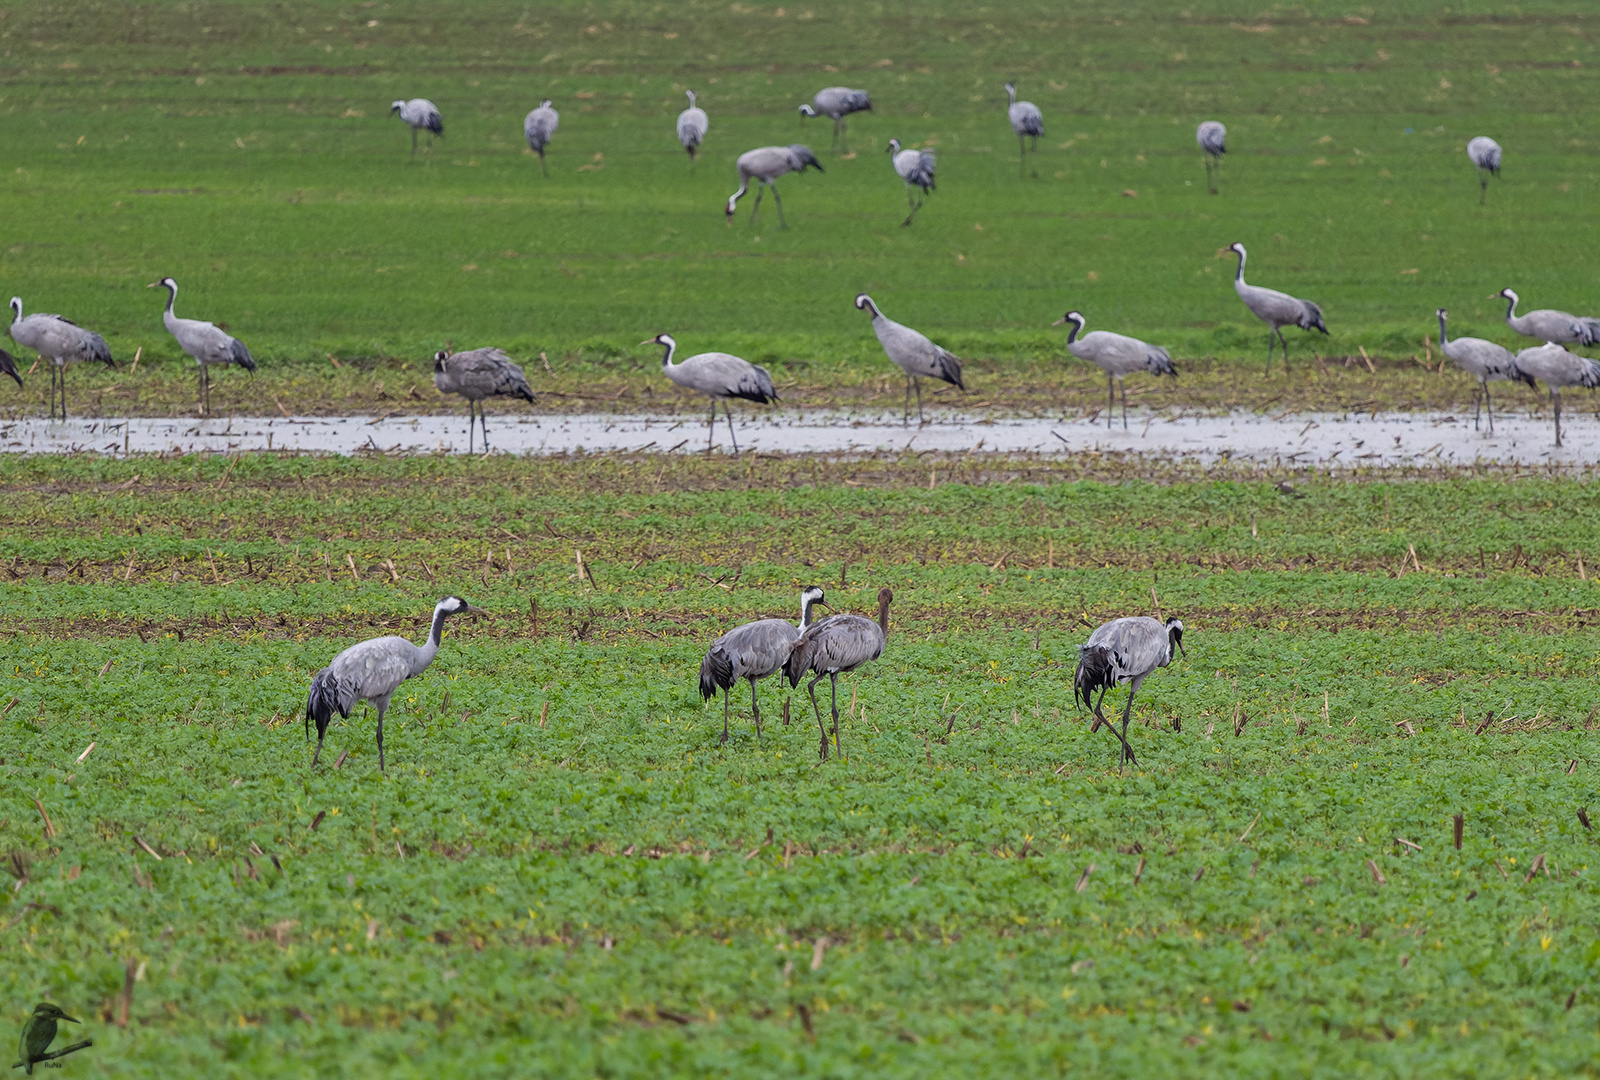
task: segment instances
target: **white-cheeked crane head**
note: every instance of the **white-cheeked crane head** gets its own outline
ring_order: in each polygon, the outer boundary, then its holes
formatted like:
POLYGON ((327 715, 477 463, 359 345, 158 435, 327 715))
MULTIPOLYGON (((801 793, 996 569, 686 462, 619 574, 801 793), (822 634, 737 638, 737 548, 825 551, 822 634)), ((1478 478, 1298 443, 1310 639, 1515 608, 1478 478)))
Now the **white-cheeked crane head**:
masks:
POLYGON ((406 103, 402 100, 395 100, 391 105, 391 112, 396 113, 400 112, 406 103))
POLYGON ((176 281, 168 275, 155 282, 150 283, 146 288, 165 288, 175 295, 178 287, 176 281))
POLYGON ((818 586, 812 585, 804 588, 800 594, 802 621, 808 624, 811 622, 811 613, 813 608, 819 606, 832 609, 825 599, 824 590, 818 586))
POLYGON ((475 614, 473 615, 485 614, 484 609, 474 607, 460 596, 450 595, 441 599, 436 606, 435 612, 446 616, 475 614))
POLYGON ((860 293, 854 299, 854 306, 859 310, 868 310, 874 318, 880 317, 881 313, 872 299, 868 294, 860 293))
POLYGON ((897 138, 890 138, 886 150, 891 156, 897 155, 902 150, 902 145, 897 138))
POLYGON ((811 104, 807 103, 799 106, 798 110, 800 115, 808 117, 815 117, 817 114, 811 104))
POLYGON ((1168 634, 1169 646, 1169 657, 1173 652, 1180 653, 1186 657, 1186 653, 1182 641, 1184 630, 1184 626, 1181 620, 1174 618, 1170 618, 1164 623, 1168 634))
POLYGON ((696 106, 696 92, 692 90, 686 90, 686 94, 690 107, 692 108, 696 106))
POLYGON ((653 344, 662 346, 665 350, 662 362, 664 367, 670 364, 677 345, 675 339, 668 334, 662 333, 639 343, 645 345, 653 344))
POLYGON ((22 317, 23 306, 21 298, 17 296, 13 296, 9 301, 9 305, 13 315, 13 322, 21 321, 22 317))
POLYGON ((1499 298, 1509 301, 1514 309, 1519 301, 1518 293, 1508 287, 1503 289, 1495 296, 1489 299, 1499 298))
POLYGON ((1233 242, 1226 250, 1238 256, 1242 263, 1247 256, 1246 250, 1244 246, 1241 242, 1233 242))
POLYGON ((539 108, 550 108, 553 103, 552 99, 545 99, 540 102, 539 108))
POLYGON ((439 350, 433 355, 434 365, 434 372, 441 373, 445 370, 445 366, 451 355, 450 350, 439 350))
POLYGON ((1055 326, 1059 326, 1070 322, 1076 326, 1074 337, 1076 333, 1081 333, 1086 325, 1086 319, 1081 313, 1075 310, 1071 310, 1050 325, 1055 326))

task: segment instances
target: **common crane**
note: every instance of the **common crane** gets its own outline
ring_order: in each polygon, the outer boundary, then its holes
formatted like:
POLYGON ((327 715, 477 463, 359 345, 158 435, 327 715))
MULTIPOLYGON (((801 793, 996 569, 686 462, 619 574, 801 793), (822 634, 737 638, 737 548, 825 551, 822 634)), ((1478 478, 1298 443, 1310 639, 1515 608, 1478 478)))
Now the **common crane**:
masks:
POLYGON ((1165 623, 1147 616, 1117 618, 1097 628, 1079 651, 1079 660, 1074 681, 1074 700, 1092 708, 1098 723, 1103 723, 1116 735, 1116 729, 1100 710, 1106 693, 1116 685, 1129 682, 1130 688, 1120 736, 1122 761, 1137 764, 1126 737, 1134 696, 1148 675, 1172 662, 1175 650, 1182 651, 1183 623, 1177 619, 1168 619, 1165 623), (1090 700, 1097 689, 1101 692, 1098 699, 1090 700))
POLYGON ((822 588, 810 585, 800 593, 800 619, 798 627, 782 619, 763 619, 742 625, 716 639, 703 659, 700 669, 699 686, 704 700, 712 699, 720 688, 725 698, 725 722, 720 742, 725 743, 729 736, 729 699, 732 689, 741 678, 747 680, 751 690, 754 721, 759 741, 761 733, 761 720, 757 698, 757 682, 780 671, 795 644, 812 623, 812 612, 815 605, 827 606, 822 588))
POLYGON ((907 382, 903 421, 908 426, 910 401, 914 385, 919 409, 919 422, 925 422, 920 395, 920 378, 925 377, 937 378, 963 390, 962 360, 933 342, 920 332, 891 320, 884 316, 869 295, 863 293, 856 296, 854 303, 857 310, 871 310, 873 328, 886 354, 906 374, 907 382))
POLYGON ((1221 160, 1225 152, 1226 127, 1221 123, 1212 119, 1201 123, 1197 128, 1196 139, 1204 154, 1207 176, 1208 189, 1211 194, 1217 194, 1221 160))
POLYGON ((524 132, 528 145, 539 157, 542 175, 547 175, 545 152, 559 126, 559 113, 553 108, 551 99, 545 99, 525 117, 524 132))
POLYGON ((346 720, 355 704, 366 699, 377 709, 376 738, 381 772, 385 770, 383 742, 384 717, 392 695, 405 680, 423 674, 438 652, 445 619, 450 616, 482 613, 463 599, 453 595, 442 598, 434 608, 428 640, 420 647, 403 637, 387 636, 363 641, 343 651, 313 677, 305 714, 307 740, 311 721, 316 723, 318 739, 312 765, 317 765, 326 730, 336 710, 346 720))
POLYGON ((1269 351, 1267 359, 1267 372, 1270 376, 1270 362, 1274 334, 1283 348, 1284 367, 1287 374, 1287 345, 1281 331, 1284 325, 1295 325, 1306 331, 1315 329, 1327 334, 1320 307, 1313 302, 1299 299, 1278 291, 1247 284, 1244 279, 1244 271, 1247 255, 1244 244, 1236 242, 1227 249, 1238 256, 1238 264, 1234 286, 1237 295, 1256 317, 1269 326, 1269 351))
POLYGON ((1108 392, 1108 429, 1112 426, 1116 400, 1115 384, 1122 384, 1123 416, 1125 431, 1128 427, 1125 375, 1140 371, 1147 371, 1155 376, 1168 375, 1176 378, 1178 374, 1167 350, 1128 336, 1105 331, 1091 332, 1078 339, 1086 324, 1086 318, 1074 309, 1051 325, 1072 324, 1066 347, 1072 355, 1095 364, 1107 374, 1108 392))
POLYGON ((391 106, 391 113, 395 113, 411 128, 412 140, 412 157, 417 153, 418 132, 423 129, 430 131, 430 146, 432 136, 443 137, 443 128, 442 117, 437 107, 429 100, 418 98, 409 100, 395 100, 391 106))
POLYGON ((535 397, 521 367, 500 349, 490 347, 452 354, 441 350, 434 354, 434 383, 439 392, 457 394, 469 401, 469 454, 473 452, 472 434, 474 405, 476 404, 477 418, 482 428, 485 450, 488 450, 486 420, 482 403, 485 398, 506 396, 519 398, 534 404, 535 397))
POLYGON ((1028 148, 1027 140, 1031 138, 1034 153, 1037 149, 1037 139, 1044 135, 1041 111, 1030 101, 1018 101, 1014 83, 1006 83, 1005 88, 1008 95, 1008 116, 1012 129, 1019 139, 1019 146, 1021 150, 1021 169, 1025 173, 1028 148))
POLYGON ((708 132, 709 122, 706 112, 696 105, 696 92, 687 89, 686 94, 690 106, 679 114, 676 123, 677 137, 693 162, 700 144, 708 132))
POLYGON ((1546 342, 1561 344, 1575 343, 1586 346, 1600 343, 1600 319, 1576 316, 1566 312, 1550 309, 1538 309, 1521 316, 1514 315, 1519 301, 1518 293, 1506 287, 1497 296, 1509 302, 1505 322, 1519 334, 1546 342))
POLYGON ((828 732, 821 719, 814 691, 815 684, 825 675, 830 678, 832 689, 833 749, 839 752, 837 681, 839 674, 850 672, 882 655, 886 643, 889 607, 893 597, 888 587, 879 590, 879 609, 877 621, 855 614, 835 615, 811 625, 796 642, 782 669, 793 689, 806 673, 815 673, 807 686, 821 734, 821 759, 826 760, 829 755, 828 732))
POLYGON ((1600 365, 1593 360, 1569 352, 1560 344, 1548 342, 1542 345, 1522 350, 1516 355, 1515 362, 1518 369, 1527 375, 1544 382, 1549 390, 1554 410, 1556 447, 1561 447, 1561 392, 1564 387, 1575 386, 1590 389, 1600 388, 1600 365))
POLYGON ((754 149, 740 156, 736 163, 741 182, 738 190, 729 197, 726 204, 726 214, 730 219, 735 214, 737 201, 746 194, 752 179, 758 182, 757 197, 750 216, 753 223, 759 207, 763 191, 770 188, 777 204, 781 228, 786 228, 779 196, 774 181, 779 177, 791 172, 802 173, 808 167, 814 167, 820 172, 825 171, 810 150, 804 145, 795 144, 788 146, 772 146, 754 149))
MULTIPOLYGON (((713 447, 716 401, 740 398, 764 404, 777 401, 778 397, 770 376, 766 369, 727 353, 713 352, 694 355, 679 363, 673 363, 677 342, 669 335, 664 333, 640 343, 664 346, 663 373, 676 384, 706 395, 711 399, 711 413, 708 425, 708 453, 713 447)), ((724 405, 735 455, 739 453, 732 423, 731 405, 724 405)))
POLYGON ((1448 338, 1446 309, 1441 308, 1436 311, 1439 322, 1441 351, 1460 369, 1475 377, 1479 384, 1475 397, 1474 427, 1479 429, 1479 417, 1482 407, 1487 406, 1490 433, 1493 433, 1493 415, 1488 386, 1489 381, 1511 380, 1522 381, 1531 387, 1536 387, 1535 380, 1519 368, 1511 352, 1498 344, 1481 338, 1469 337, 1448 338))
POLYGON ((852 113, 872 110, 872 105, 867 91, 842 87, 828 87, 817 92, 811 103, 800 105, 798 111, 804 117, 828 116, 834 121, 832 148, 847 153, 847 124, 844 118, 852 113))
POLYGON ((49 416, 55 417, 56 385, 60 385, 61 419, 66 420, 65 371, 68 366, 81 362, 99 362, 115 368, 116 364, 105 341, 100 335, 82 328, 60 315, 37 313, 24 318, 22 300, 14 295, 9 302, 14 316, 9 328, 10 337, 20 346, 35 350, 43 360, 51 362, 52 383, 49 416))
POLYGON ((906 226, 911 225, 916 213, 922 206, 926 196, 935 186, 936 155, 932 151, 920 150, 903 150, 898 139, 891 138, 887 148, 893 168, 903 181, 905 185, 909 208, 908 216, 902 224, 906 226), (922 189, 924 199, 918 199, 912 193, 913 186, 922 189))
POLYGON ((201 411, 209 415, 210 365, 236 364, 253 374, 258 368, 247 347, 241 342, 210 322, 180 318, 175 315, 174 308, 178 285, 170 276, 150 284, 149 288, 166 288, 170 294, 162 317, 164 324, 180 346, 197 364, 199 383, 198 398, 201 411))
POLYGON ((1493 139, 1483 136, 1472 138, 1467 145, 1467 155, 1476 167, 1480 186, 1480 205, 1485 204, 1489 175, 1499 176, 1501 167, 1502 149, 1493 139))
POLYGON ((0 373, 15 379, 19 389, 23 388, 23 381, 17 367, 15 358, 3 349, 0 349, 0 373))

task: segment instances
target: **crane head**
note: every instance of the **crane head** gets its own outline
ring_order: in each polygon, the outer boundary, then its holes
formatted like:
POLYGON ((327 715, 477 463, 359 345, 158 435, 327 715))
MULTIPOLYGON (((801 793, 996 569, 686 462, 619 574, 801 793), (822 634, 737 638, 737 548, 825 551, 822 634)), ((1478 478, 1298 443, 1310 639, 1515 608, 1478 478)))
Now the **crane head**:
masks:
POLYGON ((437 373, 445 371, 445 362, 449 359, 450 355, 449 350, 439 350, 434 355, 434 371, 437 373))
POLYGON ((871 310, 875 318, 880 314, 875 303, 868 294, 862 293, 856 296, 854 300, 854 306, 859 310, 871 310))
POLYGON ((1436 311, 1436 316, 1442 321, 1446 320, 1447 316, 1447 310, 1443 308, 1438 308, 1436 311))
POLYGON ((391 105, 391 112, 399 112, 404 107, 405 103, 403 100, 395 100, 391 105))
POLYGON ((553 103, 551 99, 546 99, 541 101, 539 107, 543 109, 544 108, 550 108, 553 103))
POLYGON ((165 287, 175 293, 177 290, 177 285, 174 279, 169 276, 147 285, 147 288, 165 287))
POLYGON ((54 1020, 63 1020, 74 1023, 81 1023, 81 1021, 69 1016, 57 1005, 47 1002, 41 1002, 36 1005, 32 1015, 39 1017, 54 1020))
POLYGON ((1061 318, 1052 323, 1052 326, 1057 326, 1069 322, 1075 323, 1081 333, 1086 324, 1086 319, 1080 312, 1073 310, 1068 312, 1061 318))
POLYGON ((1184 632, 1184 626, 1181 620, 1174 618, 1166 620, 1165 626, 1168 632, 1169 646, 1186 657, 1186 651, 1182 643, 1182 639, 1184 632))
POLYGON ((461 597, 450 595, 441 599, 436 606, 436 611, 446 615, 462 615, 471 614, 480 615, 485 613, 483 609, 475 607, 461 597))
POLYGON ((696 93, 692 90, 686 90, 686 94, 690 107, 695 107, 696 101, 696 93))
POLYGON ((13 296, 9 301, 9 305, 14 317, 14 321, 21 321, 23 306, 21 298, 17 296, 13 296))
POLYGON ((675 347, 676 343, 674 339, 668 334, 662 333, 639 343, 640 345, 653 344, 662 345, 668 347, 675 347))
POLYGON ((811 104, 801 104, 798 109, 800 115, 808 117, 814 117, 817 115, 811 104))
POLYGON ((1243 244, 1239 242, 1233 242, 1226 250, 1235 254, 1242 259, 1246 257, 1246 250, 1243 244))
POLYGON ((1490 299, 1499 298, 1508 300, 1514 305, 1518 302, 1519 298, 1517 293, 1509 287, 1503 289, 1494 297, 1490 297, 1490 299))
POLYGON ((902 145, 897 138, 891 138, 885 151, 892 155, 900 152, 902 145))

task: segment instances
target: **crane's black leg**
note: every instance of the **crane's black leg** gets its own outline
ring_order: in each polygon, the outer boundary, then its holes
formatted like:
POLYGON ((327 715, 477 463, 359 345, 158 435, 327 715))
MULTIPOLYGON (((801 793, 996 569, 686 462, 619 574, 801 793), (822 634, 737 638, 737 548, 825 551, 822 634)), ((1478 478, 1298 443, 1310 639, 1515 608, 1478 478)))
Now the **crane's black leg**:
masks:
POLYGON ((780 196, 774 184, 768 184, 772 191, 777 208, 781 229, 787 228, 782 209, 780 196))
POLYGON ((1125 432, 1128 428, 1126 391, 1125 380, 1120 380, 1122 385, 1122 409, 1125 432))
POLYGON ((765 182, 758 182, 757 195, 750 217, 750 221, 752 225, 754 224, 764 192, 767 186, 765 182))
POLYGON ((383 730, 384 714, 386 710, 386 706, 379 708, 378 713, 376 729, 376 739, 379 757, 380 769, 381 773, 386 771, 385 766, 383 739, 383 730))
POLYGON ((1114 380, 1112 375, 1108 373, 1107 377, 1108 385, 1108 431, 1113 425, 1113 421, 1115 410, 1115 393, 1114 380))
MULTIPOLYGON (((65 368, 63 365, 60 369, 61 418, 64 422, 67 418, 67 410, 65 390, 65 368)), ((1558 434, 1559 432, 1559 422, 1558 424, 1558 434)))
POLYGON ((739 454, 731 412, 731 403, 724 403, 724 411, 730 433, 730 438, 735 456, 739 454))
POLYGON ((1478 171, 1480 182, 1480 206, 1486 205, 1486 197, 1488 177, 1484 170, 1480 168, 1478 171))
POLYGON ((1276 331, 1282 351, 1283 367, 1286 377, 1289 375, 1287 345, 1285 337, 1283 336, 1281 326, 1276 331))
POLYGON ((823 675, 819 672, 808 682, 808 692, 810 696, 821 735, 821 749, 820 754, 821 760, 827 761, 829 755, 829 746, 826 726, 821 721, 819 708, 815 698, 814 687, 823 675))
POLYGON ((833 728, 834 750, 836 754, 840 753, 838 724, 839 720, 839 711, 837 707, 837 672, 832 672, 830 676, 832 691, 832 699, 831 704, 832 708, 833 728))
POLYGON ((1266 376, 1270 378, 1270 366, 1272 354, 1275 342, 1275 334, 1276 332, 1274 328, 1269 328, 1269 349, 1266 364, 1266 376))
POLYGON ((707 450, 709 454, 713 447, 714 427, 716 403, 716 399, 712 397, 710 419, 708 423, 708 446, 707 450))
MULTIPOLYGON (((1483 396, 1483 401, 1487 408, 1490 435, 1493 435, 1493 424, 1492 401, 1486 379, 1481 385, 1483 396)), ((1476 417, 1475 418, 1475 430, 1477 426, 1476 417)))
POLYGON ((848 155, 848 120, 842 115, 838 121, 840 144, 839 150, 841 154, 848 155))
POLYGON ((917 402, 919 410, 919 424, 926 423, 920 395, 920 377, 912 377, 912 381, 916 391, 917 402))
MULTIPOLYGON (((1558 449, 1562 446, 1560 425, 1561 415, 1561 401, 1559 393, 1552 389, 1551 394, 1554 407, 1555 427, 1555 444, 1558 449)), ((63 405, 63 417, 65 414, 65 408, 63 405)))
POLYGON ((1134 690, 1130 687, 1129 699, 1125 708, 1120 738, 1125 762, 1137 765, 1134 755, 1127 741, 1126 736, 1131 714, 1131 709, 1134 697, 1134 690))
POLYGON ((473 446, 475 419, 474 404, 469 398, 469 455, 473 454, 473 446))
POLYGON ((325 736, 325 726, 319 722, 318 727, 318 740, 314 755, 312 764, 313 768, 317 765, 325 736))
POLYGON ((906 386, 905 398, 903 408, 903 426, 909 426, 909 408, 912 392, 913 377, 908 373, 906 376, 907 381, 906 386))
POLYGON ((830 149, 836 151, 838 150, 840 131, 841 117, 834 117, 833 131, 830 149))
POLYGON ((729 703, 730 693, 729 688, 724 688, 725 710, 725 719, 724 728, 721 736, 720 743, 725 744, 729 736, 729 703))
POLYGON ((486 454, 489 450, 487 437, 486 418, 486 411, 481 401, 478 406, 479 422, 486 454))
POLYGON ((758 745, 762 745, 762 740, 761 719, 758 705, 756 680, 753 678, 747 678, 750 686, 752 695, 752 708, 754 721, 758 737, 758 745))

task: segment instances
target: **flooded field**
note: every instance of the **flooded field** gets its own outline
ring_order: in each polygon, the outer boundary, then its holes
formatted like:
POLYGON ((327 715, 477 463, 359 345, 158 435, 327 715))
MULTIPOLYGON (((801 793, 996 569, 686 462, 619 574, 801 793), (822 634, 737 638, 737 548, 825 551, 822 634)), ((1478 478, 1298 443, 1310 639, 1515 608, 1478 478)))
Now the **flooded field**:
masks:
MULTIPOLYGON (((735 420, 741 452, 851 455, 881 452, 1118 452, 1208 463, 1226 459, 1285 465, 1380 466, 1420 463, 1588 463, 1600 456, 1600 423, 1591 413, 1570 411, 1563 420, 1563 447, 1556 449, 1551 419, 1515 413, 1497 417, 1495 434, 1474 429, 1471 416, 1448 413, 1159 415, 1130 416, 1129 428, 1086 419, 993 418, 946 412, 909 427, 890 414, 810 410, 804 413, 746 413, 735 420)), ((0 451, 39 454, 86 453, 113 455, 279 451, 301 453, 466 453, 467 435, 464 416, 387 416, 85 419, 60 422, 29 419, 0 423, 0 451)), ((489 429, 492 451, 522 456, 623 451, 695 453, 707 450, 706 423, 677 416, 573 415, 498 417, 489 429)), ((712 443, 717 452, 732 453, 726 423, 720 416, 712 443)))

